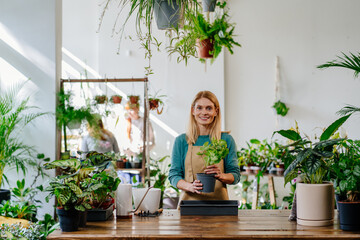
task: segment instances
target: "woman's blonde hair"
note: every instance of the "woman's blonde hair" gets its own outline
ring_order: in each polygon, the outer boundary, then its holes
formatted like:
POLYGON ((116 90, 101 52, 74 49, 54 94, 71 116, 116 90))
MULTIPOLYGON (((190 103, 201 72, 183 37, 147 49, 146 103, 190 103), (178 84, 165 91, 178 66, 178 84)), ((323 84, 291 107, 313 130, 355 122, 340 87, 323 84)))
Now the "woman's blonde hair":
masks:
POLYGON ((108 135, 106 136, 111 137, 112 134, 107 130, 104 127, 104 125, 101 119, 98 119, 97 121, 97 125, 93 126, 88 125, 88 129, 89 135, 96 139, 102 140, 105 141, 107 139, 105 135, 108 135))
POLYGON ((186 139, 188 144, 195 144, 196 140, 197 140, 200 133, 199 127, 198 127, 195 119, 192 113, 195 107, 196 102, 200 99, 202 98, 206 98, 211 101, 214 105, 217 112, 217 114, 215 117, 213 122, 209 125, 210 133, 210 139, 214 138, 218 140, 221 139, 221 114, 219 102, 216 96, 212 92, 208 91, 201 91, 196 94, 196 95, 192 102, 191 107, 188 126, 187 129, 186 135, 186 139))

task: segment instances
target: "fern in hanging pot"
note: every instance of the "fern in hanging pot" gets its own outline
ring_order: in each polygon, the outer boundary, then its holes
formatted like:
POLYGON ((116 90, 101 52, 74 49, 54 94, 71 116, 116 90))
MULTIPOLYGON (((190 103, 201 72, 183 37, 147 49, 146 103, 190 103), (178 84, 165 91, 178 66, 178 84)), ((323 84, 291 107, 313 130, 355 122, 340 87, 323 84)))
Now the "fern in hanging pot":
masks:
POLYGON ((186 65, 188 60, 191 56, 200 58, 200 61, 204 61, 205 58, 212 58, 212 63, 221 52, 223 47, 227 48, 232 55, 234 46, 242 47, 239 43, 234 40, 234 34, 235 24, 229 22, 229 16, 226 8, 225 10, 226 2, 223 3, 216 4, 224 11, 223 14, 218 14, 212 23, 201 13, 197 11, 188 11, 186 17, 188 21, 185 25, 183 30, 177 29, 176 34, 171 40, 168 49, 169 54, 177 53, 180 55, 177 59, 178 62, 184 60, 186 65))

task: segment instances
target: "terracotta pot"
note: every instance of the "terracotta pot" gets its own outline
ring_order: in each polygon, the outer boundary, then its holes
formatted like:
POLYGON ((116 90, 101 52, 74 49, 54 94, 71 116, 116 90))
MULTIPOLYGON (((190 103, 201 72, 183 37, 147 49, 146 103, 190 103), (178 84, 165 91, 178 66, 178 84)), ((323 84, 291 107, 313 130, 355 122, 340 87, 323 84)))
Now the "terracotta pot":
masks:
POLYGON ((149 100, 149 104, 150 110, 154 110, 158 108, 159 104, 159 101, 155 99, 151 100, 149 100))
POLYGON ((131 104, 137 104, 139 100, 139 96, 129 96, 129 100, 131 104))
POLYGON ((95 100, 98 104, 102 104, 106 102, 107 101, 107 97, 105 96, 95 96, 95 100))
POLYGON ((120 104, 122 100, 122 97, 120 96, 112 96, 112 102, 115 104, 120 104))
POLYGON ((314 184, 297 183, 296 191, 297 211, 297 223, 301 225, 312 226, 327 226, 333 224, 334 212, 334 188, 332 183, 314 184))
POLYGON ((200 41, 198 38, 197 40, 198 54, 199 58, 213 58, 213 54, 209 54, 214 50, 213 41, 214 40, 209 39, 205 39, 200 41))
POLYGON ((125 161, 121 160, 120 161, 116 161, 116 167, 119 168, 125 168, 125 161))

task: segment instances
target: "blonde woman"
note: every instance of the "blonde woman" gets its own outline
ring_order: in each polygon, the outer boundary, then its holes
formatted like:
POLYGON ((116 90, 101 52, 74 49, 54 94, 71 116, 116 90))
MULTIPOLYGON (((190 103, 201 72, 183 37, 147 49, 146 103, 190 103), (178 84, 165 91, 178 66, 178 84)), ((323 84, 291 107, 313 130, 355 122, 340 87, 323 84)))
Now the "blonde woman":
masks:
POLYGON ((177 137, 175 141, 172 153, 172 163, 169 175, 169 179, 172 185, 177 188, 183 190, 181 200, 229 200, 226 184, 235 184, 239 182, 240 178, 240 171, 237 160, 236 149, 236 145, 234 140, 230 134, 221 132, 221 113, 218 100, 212 92, 208 91, 201 91, 195 97, 191 105, 190 116, 187 132, 177 137), (209 142, 213 138, 226 140, 229 150, 229 154, 220 163, 206 167, 202 156, 197 155, 201 147, 205 142, 209 142), (201 173, 214 174, 217 179, 215 186, 215 191, 211 193, 202 193, 202 183, 196 179, 196 173, 201 173))
POLYGON ((85 136, 82 140, 81 151, 86 154, 87 152, 92 151, 96 151, 100 153, 112 152, 118 153, 119 149, 117 141, 113 134, 108 130, 105 129, 103 123, 101 119, 98 120, 98 125, 96 126, 91 126, 93 127, 88 126, 88 132, 89 134, 85 136))

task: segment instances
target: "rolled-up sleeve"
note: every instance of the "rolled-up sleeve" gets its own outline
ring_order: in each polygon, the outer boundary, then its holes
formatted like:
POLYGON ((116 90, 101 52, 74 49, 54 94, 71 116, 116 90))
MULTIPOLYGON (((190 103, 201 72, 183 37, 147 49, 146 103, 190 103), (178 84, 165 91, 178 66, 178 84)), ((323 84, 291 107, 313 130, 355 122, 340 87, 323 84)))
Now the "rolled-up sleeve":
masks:
POLYGON ((178 136, 175 140, 172 153, 171 163, 171 167, 169 171, 169 176, 168 178, 172 186, 177 187, 177 184, 179 180, 184 179, 184 164, 183 153, 184 149, 182 141, 181 136, 178 136))
POLYGON ((236 144, 232 136, 230 135, 228 135, 227 139, 226 139, 229 150, 229 154, 228 155, 225 159, 225 173, 231 173, 234 177, 234 181, 232 184, 232 185, 237 184, 240 180, 240 169, 238 164, 237 153, 237 149, 236 144))

